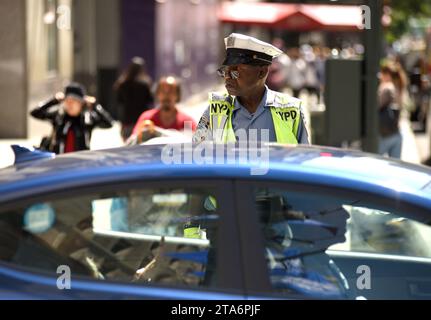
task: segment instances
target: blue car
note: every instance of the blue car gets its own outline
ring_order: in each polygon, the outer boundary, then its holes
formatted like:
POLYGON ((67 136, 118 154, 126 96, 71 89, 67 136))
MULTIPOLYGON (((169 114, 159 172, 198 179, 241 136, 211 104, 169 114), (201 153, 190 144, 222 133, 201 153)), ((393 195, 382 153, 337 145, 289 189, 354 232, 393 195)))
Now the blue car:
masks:
POLYGON ((15 165, 0 170, 0 299, 395 299, 430 299, 431 293, 431 169, 356 151, 309 146, 287 146, 267 144, 247 148, 237 145, 178 144, 124 147, 117 149, 81 152, 58 156, 14 146, 15 165))

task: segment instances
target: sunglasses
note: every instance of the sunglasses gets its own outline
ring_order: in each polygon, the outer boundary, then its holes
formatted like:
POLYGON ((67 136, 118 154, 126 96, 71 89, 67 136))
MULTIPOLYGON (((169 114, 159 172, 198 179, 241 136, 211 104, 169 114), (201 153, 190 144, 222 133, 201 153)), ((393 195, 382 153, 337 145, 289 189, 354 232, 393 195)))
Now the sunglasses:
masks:
POLYGON ((240 74, 239 71, 235 70, 230 71, 226 71, 227 68, 226 67, 222 67, 218 69, 217 72, 220 77, 225 78, 227 73, 228 74, 231 79, 238 79, 240 74))

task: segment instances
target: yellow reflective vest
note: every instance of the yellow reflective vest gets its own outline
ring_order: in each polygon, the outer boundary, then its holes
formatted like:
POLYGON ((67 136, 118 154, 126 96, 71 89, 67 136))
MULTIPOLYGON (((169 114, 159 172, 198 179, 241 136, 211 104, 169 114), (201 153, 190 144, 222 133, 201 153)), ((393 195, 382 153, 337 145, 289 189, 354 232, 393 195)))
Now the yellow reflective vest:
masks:
MULTIPOLYGON (((272 116, 277 142, 287 144, 298 144, 297 136, 299 125, 301 118, 301 100, 292 97, 286 94, 268 90, 270 96, 267 100, 267 104, 270 108, 272 116)), ((209 128, 212 132, 213 142, 220 143, 236 142, 236 138, 232 123, 232 116, 234 108, 234 97, 227 94, 213 93, 209 93, 209 128)))

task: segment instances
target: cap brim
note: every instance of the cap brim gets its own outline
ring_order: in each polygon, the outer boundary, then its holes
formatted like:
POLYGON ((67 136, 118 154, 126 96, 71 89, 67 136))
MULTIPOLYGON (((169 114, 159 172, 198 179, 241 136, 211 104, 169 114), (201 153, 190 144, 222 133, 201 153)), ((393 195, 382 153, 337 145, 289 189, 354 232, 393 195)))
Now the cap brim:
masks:
POLYGON ((264 54, 248 50, 242 49, 237 49, 229 48, 227 50, 226 57, 222 64, 222 65, 227 66, 231 65, 244 64, 253 65, 268 64, 268 65, 272 63, 272 58, 264 54))
POLYGON ((248 59, 243 57, 231 56, 227 56, 223 62, 222 65, 228 66, 232 65, 243 64, 247 64, 251 63, 251 59, 248 59))

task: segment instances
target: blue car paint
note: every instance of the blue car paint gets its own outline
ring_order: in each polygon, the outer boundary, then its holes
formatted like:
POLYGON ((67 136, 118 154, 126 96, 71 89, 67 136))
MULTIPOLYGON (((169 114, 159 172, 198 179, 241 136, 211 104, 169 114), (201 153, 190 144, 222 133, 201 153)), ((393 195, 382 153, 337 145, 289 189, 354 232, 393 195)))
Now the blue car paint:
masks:
MULTIPOLYGON (((214 164, 197 165, 191 164, 163 164, 160 157, 163 146, 139 146, 99 151, 89 151, 59 156, 54 159, 45 159, 23 163, 19 165, 0 170, 0 204, 7 201, 15 201, 28 196, 41 195, 52 191, 111 183, 152 180, 236 178, 266 181, 300 182, 367 192, 404 201, 421 206, 431 211, 431 194, 429 187, 431 180, 431 170, 425 167, 412 165, 359 152, 353 152, 329 148, 299 146, 295 147, 281 146, 270 146, 270 160, 268 174, 261 176, 249 174, 253 163, 227 164, 220 165, 214 164), (373 162, 381 164, 380 168, 369 167, 366 171, 356 170, 348 163, 352 160, 356 161, 373 162), (385 174, 381 167, 393 170, 391 175, 385 174), (399 183, 395 186, 389 182, 395 177, 399 183)), ((96 293, 90 297, 104 299, 132 297, 166 299, 171 298, 202 299, 202 292, 190 290, 169 289, 102 282, 88 282, 81 280, 72 281, 73 289, 69 292, 58 292, 54 278, 12 269, 6 266, 0 265, 0 282, 3 288, 12 288, 8 290, 0 289, 0 298, 42 298, 67 299, 72 298, 85 299, 89 292, 96 293)), ((205 292, 205 299, 232 299, 245 298, 240 295, 221 294, 205 292)), ((194 256, 185 258, 202 259, 194 256)))
POLYGON ((423 166, 417 166, 358 152, 339 151, 338 149, 311 147, 270 147, 270 160, 268 173, 262 176, 250 174, 251 163, 232 164, 206 164, 197 166, 193 164, 165 164, 160 160, 162 146, 140 146, 133 148, 122 148, 103 151, 93 151, 61 156, 48 161, 44 160, 30 166, 17 169, 12 167, 0 171, 0 202, 30 195, 34 195, 35 191, 42 193, 88 185, 104 184, 122 181, 138 181, 154 179, 160 180, 177 178, 182 179, 233 178, 311 183, 315 185, 330 186, 360 191, 370 191, 375 194, 399 199, 431 209, 431 193, 424 188, 431 180, 431 170, 423 166), (399 175, 387 175, 380 169, 368 168, 368 173, 361 172, 358 174, 355 169, 348 166, 349 161, 359 158, 378 162, 399 175), (319 168, 318 163, 306 163, 323 159, 330 165, 319 168), (395 188, 391 182, 398 178, 400 188, 395 188), (332 151, 337 157, 321 156, 322 152, 330 155, 332 151), (331 168, 331 162, 337 167, 331 168), (413 177, 408 173, 416 173, 413 177))
MULTIPOLYGON (((57 279, 48 276, 30 273, 12 269, 6 266, 0 265, 0 282, 3 288, 12 288, 3 293, 0 289, 0 299, 7 299, 11 297, 18 299, 59 299, 84 299, 88 298, 109 299, 124 299, 139 298, 143 299, 147 298, 156 299, 174 299, 197 300, 202 299, 202 291, 186 290, 167 288, 122 284, 103 281, 97 282, 92 280, 91 284, 84 280, 79 279, 71 281, 71 290, 61 290, 57 288, 57 279)), ((240 295, 229 294, 213 292, 205 292, 205 299, 212 300, 232 300, 243 299, 244 297, 240 295)))
POLYGON ((202 251, 198 252, 194 252, 180 253, 182 252, 165 253, 164 255, 169 257, 173 259, 190 261, 196 263, 202 264, 206 264, 208 260, 208 251, 202 251))

